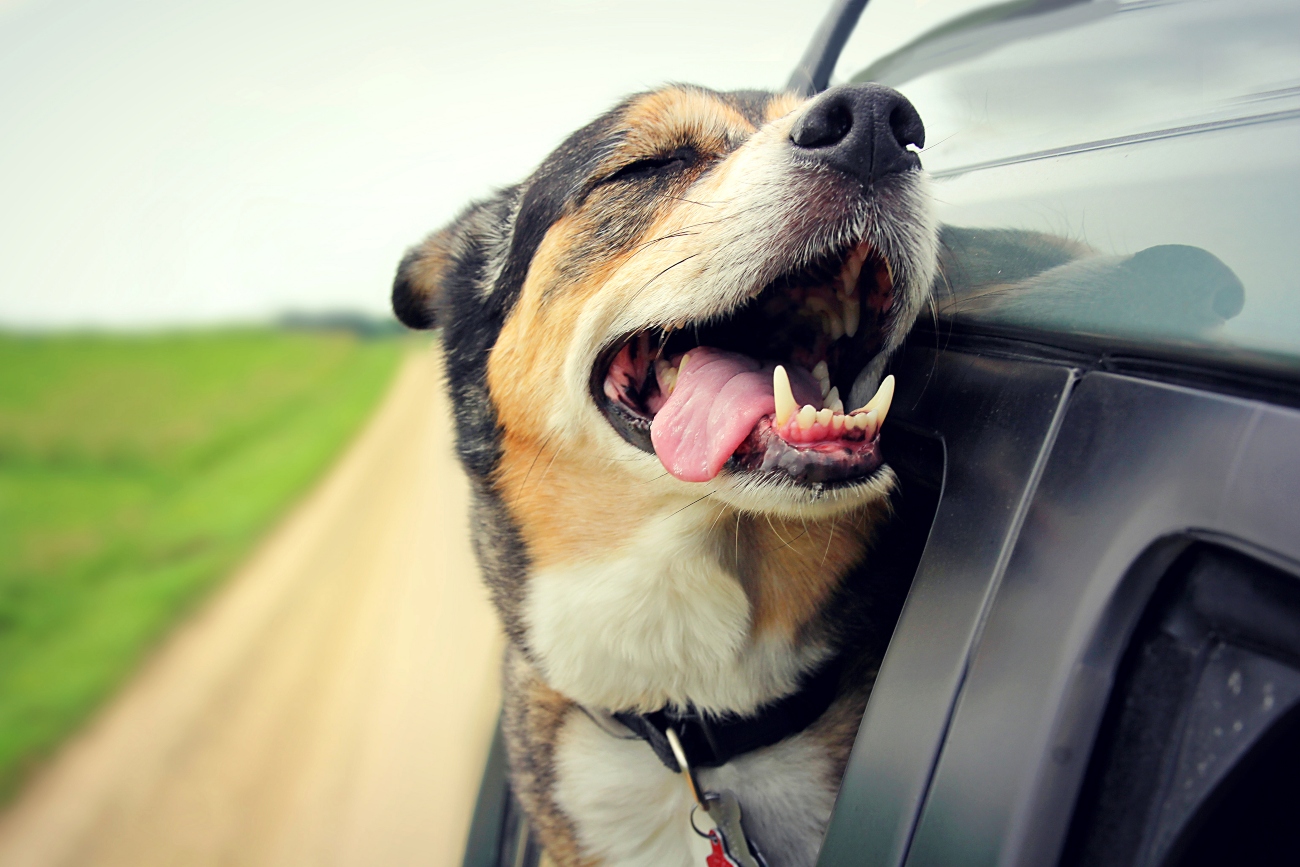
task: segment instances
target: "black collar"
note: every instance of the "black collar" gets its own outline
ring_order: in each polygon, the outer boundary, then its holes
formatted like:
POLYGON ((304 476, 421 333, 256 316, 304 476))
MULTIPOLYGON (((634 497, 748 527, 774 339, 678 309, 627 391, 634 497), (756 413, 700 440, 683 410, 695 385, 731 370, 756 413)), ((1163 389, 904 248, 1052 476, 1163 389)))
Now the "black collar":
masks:
POLYGON ((676 730, 691 768, 717 767, 740 755, 774 744, 805 729, 823 715, 838 695, 842 662, 837 656, 826 663, 812 675, 804 678, 796 692, 759 707, 752 714, 713 716, 702 714, 690 707, 684 711, 666 708, 647 714, 624 712, 613 713, 613 717, 650 745, 661 762, 671 771, 681 772, 664 731, 670 727, 676 730))

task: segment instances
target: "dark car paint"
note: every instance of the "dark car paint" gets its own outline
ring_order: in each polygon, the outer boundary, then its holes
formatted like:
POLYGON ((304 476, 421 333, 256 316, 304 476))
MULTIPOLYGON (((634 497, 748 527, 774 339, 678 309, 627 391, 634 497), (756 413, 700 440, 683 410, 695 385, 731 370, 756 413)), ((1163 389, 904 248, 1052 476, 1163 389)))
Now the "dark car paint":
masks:
MULTIPOLYGON (((1263 403, 1063 365, 1051 368, 1071 384, 1025 478, 1041 477, 1027 501, 1023 523, 990 569, 960 550, 941 560, 934 549, 949 534, 943 518, 951 497, 975 500, 974 510, 998 511, 1000 498, 971 488, 953 448, 933 536, 872 696, 819 864, 1052 864, 1058 857, 1120 655, 1164 568, 1190 543, 1207 539, 1296 571, 1300 556, 1294 499, 1300 488, 1300 463, 1292 459, 1300 436, 1300 412, 1263 403), (934 648, 975 632, 970 655, 952 648, 943 668, 936 664, 934 648), (938 719, 946 722, 941 746, 928 736, 938 719)), ((1001 382, 987 386, 1006 405, 1025 372, 1043 376, 1041 361, 1009 361, 1001 382)), ((960 422, 961 436, 990 424, 1039 426, 1037 412, 968 416, 960 422)), ((939 367, 926 392, 934 406, 971 387, 939 367)), ((911 352, 903 365, 916 376, 935 363, 929 353, 911 352)), ((895 412, 901 425, 930 409, 925 398, 915 407, 902 402, 895 412)), ((993 360, 949 351, 940 355, 992 364, 993 360)), ((996 450, 974 462, 999 466, 996 450)))
POLYGON ((953 698, 961 685, 985 604, 1020 527, 1027 499, 1033 492, 1036 464, 1053 434, 1073 380, 1072 370, 911 346, 895 368, 900 389, 884 433, 891 436, 896 428, 919 432, 943 444, 942 492, 927 546, 869 702, 824 845, 821 864, 885 863, 906 851, 911 823, 923 800, 935 757, 947 733, 953 698))

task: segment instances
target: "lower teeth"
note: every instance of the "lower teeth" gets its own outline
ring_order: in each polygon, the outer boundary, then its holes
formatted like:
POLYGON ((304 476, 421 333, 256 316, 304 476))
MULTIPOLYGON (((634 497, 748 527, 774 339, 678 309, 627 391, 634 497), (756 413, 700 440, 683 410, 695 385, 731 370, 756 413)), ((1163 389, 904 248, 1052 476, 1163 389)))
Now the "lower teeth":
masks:
MULTIPOLYGON (((798 406, 794 398, 788 375, 783 367, 778 365, 773 372, 774 399, 776 406, 775 427, 779 435, 790 442, 811 442, 835 438, 874 438, 889 410, 894 390, 894 379, 891 375, 883 380, 873 396, 861 407, 846 415, 836 389, 827 392, 824 406, 820 409, 811 405, 798 406)), ((816 372, 825 373, 820 363, 816 372)))

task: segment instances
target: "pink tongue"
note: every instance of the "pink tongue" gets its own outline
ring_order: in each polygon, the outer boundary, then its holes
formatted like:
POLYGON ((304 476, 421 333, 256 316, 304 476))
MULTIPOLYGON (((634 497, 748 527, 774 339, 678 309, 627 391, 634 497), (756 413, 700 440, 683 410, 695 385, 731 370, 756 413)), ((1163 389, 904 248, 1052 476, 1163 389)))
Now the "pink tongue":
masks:
MULTIPOLYGON (((773 390, 773 364, 764 365, 749 357, 708 347, 697 347, 689 352, 688 364, 679 376, 674 390, 652 421, 651 437, 657 456, 672 475, 684 481, 699 482, 711 480, 749 434, 761 417, 775 413, 773 390)), ((814 378, 797 367, 789 370, 795 397, 801 403, 820 404, 818 387, 814 378)))

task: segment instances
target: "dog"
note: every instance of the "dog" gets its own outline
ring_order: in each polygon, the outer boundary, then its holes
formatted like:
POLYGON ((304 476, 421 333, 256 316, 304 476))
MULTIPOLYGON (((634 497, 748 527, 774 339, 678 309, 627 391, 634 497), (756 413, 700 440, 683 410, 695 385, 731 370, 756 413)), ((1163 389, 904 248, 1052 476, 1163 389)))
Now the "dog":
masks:
POLYGON ((558 865, 655 866, 723 863, 812 866, 893 620, 873 602, 886 583, 872 555, 889 518, 896 477, 884 459, 880 434, 894 388, 885 366, 927 303, 938 265, 938 231, 919 157, 925 130, 915 108, 896 90, 872 84, 835 87, 814 98, 674 85, 630 97, 565 140, 528 179, 471 206, 404 256, 393 285, 393 310, 411 328, 440 328, 460 460, 473 488, 471 538, 507 635, 502 720, 512 786, 549 857, 558 865))

